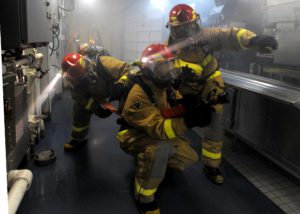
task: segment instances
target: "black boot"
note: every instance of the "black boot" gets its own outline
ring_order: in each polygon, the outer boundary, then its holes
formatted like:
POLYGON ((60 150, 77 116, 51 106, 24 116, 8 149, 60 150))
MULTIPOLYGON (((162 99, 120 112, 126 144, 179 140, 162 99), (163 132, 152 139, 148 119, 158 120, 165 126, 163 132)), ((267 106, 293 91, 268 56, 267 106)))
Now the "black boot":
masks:
POLYGON ((155 200, 154 201, 147 203, 142 203, 138 201, 136 201, 137 206, 140 213, 143 214, 160 214, 160 210, 155 200))
POLYGON ((72 151, 76 150, 80 148, 87 143, 87 142, 86 138, 85 140, 75 140, 73 139, 68 142, 64 144, 64 150, 67 151, 72 151))
POLYGON ((215 184, 220 185, 224 183, 224 177, 219 169, 220 168, 214 168, 206 165, 205 164, 203 169, 209 179, 210 180, 215 184))

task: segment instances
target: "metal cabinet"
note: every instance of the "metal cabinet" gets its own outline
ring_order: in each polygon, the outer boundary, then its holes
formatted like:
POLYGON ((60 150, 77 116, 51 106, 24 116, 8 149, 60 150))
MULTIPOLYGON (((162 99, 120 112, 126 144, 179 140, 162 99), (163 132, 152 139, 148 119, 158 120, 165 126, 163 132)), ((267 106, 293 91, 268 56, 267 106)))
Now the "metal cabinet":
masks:
MULTIPOLYGON (((271 160, 300 179, 300 110, 296 107, 259 94, 241 89, 237 89, 237 101, 234 106, 227 106, 231 108, 235 108, 234 119, 234 127, 228 131, 232 132, 238 138, 242 140, 271 160)), ((224 111, 225 119, 232 116, 227 115, 229 111, 224 111)), ((228 130, 228 126, 226 126, 226 119, 224 128, 228 130)))
POLYGON ((6 150, 7 164, 7 170, 16 169, 26 154, 29 148, 29 140, 28 117, 26 96, 26 89, 24 85, 19 85, 15 84, 16 76, 15 74, 7 74, 3 76, 4 107, 5 119, 6 150))
POLYGON ((15 107, 14 90, 14 83, 16 79, 16 75, 14 74, 3 75, 3 81, 4 107, 5 130, 6 148, 6 154, 10 154, 13 150, 16 144, 15 135, 15 110, 14 105, 15 107))
POLYGON ((277 101, 273 101, 269 111, 270 121, 268 129, 268 134, 267 138, 268 140, 268 144, 275 148, 273 150, 273 156, 280 161, 289 167, 292 171, 296 171, 300 172, 300 156, 299 158, 300 150, 300 110, 294 106, 282 103, 277 101))
POLYGON ((227 131, 232 132, 233 128, 235 124, 235 109, 237 98, 237 90, 233 88, 227 88, 227 93, 228 93, 230 98, 230 102, 224 105, 224 126, 227 131))
POLYGON ((268 113, 270 103, 269 100, 261 96, 258 96, 254 93, 249 92, 244 90, 239 90, 239 98, 237 102, 238 111, 237 113, 235 127, 235 133, 236 133, 243 138, 246 139, 253 144, 258 145, 262 147, 266 147, 266 138, 267 128, 269 121, 269 117, 268 113))

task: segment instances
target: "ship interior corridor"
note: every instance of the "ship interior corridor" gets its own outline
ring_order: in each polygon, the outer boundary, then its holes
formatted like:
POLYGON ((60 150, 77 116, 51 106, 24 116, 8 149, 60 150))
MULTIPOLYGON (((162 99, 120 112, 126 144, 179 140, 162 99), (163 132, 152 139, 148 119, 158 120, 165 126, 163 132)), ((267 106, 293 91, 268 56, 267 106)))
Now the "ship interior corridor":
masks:
POLYGON ((0 117, 0 214, 180 214, 300 214, 300 0, 59 0, 0 0, 0 117))
MULTIPOLYGON (((70 133, 72 99, 69 92, 64 92, 62 99, 54 102, 52 120, 46 123, 45 137, 36 146, 36 150, 53 149, 57 155, 56 163, 46 166, 36 166, 30 162, 25 166, 35 175, 30 188, 21 203, 18 213, 30 214, 71 213, 97 213, 114 214, 118 213, 127 214, 138 213, 133 197, 133 182, 135 171, 134 158, 122 151, 115 137, 119 127, 115 122, 117 117, 113 116, 106 119, 100 119, 92 116, 88 142, 82 149, 75 152, 64 152, 63 145, 69 138, 70 133)), ((183 172, 167 171, 166 176, 157 194, 162 213, 184 214, 182 213, 194 214, 205 213, 210 214, 237 213, 250 214, 285 213, 225 160, 221 166, 226 176, 226 182, 221 186, 214 185, 207 179, 205 174, 202 170, 202 164, 200 160, 183 172)), ((193 148, 200 154, 201 148, 200 143, 201 139, 194 131, 189 131, 186 136, 191 140, 193 148)))

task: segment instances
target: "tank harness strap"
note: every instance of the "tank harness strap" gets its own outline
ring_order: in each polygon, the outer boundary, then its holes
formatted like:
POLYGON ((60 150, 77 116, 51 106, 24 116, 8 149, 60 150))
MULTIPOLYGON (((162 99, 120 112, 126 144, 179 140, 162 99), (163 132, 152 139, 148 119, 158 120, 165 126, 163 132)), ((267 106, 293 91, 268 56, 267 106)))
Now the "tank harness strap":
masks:
MULTIPOLYGON (((141 78, 141 76, 135 76, 133 80, 134 82, 135 83, 139 85, 146 94, 150 100, 153 105, 157 104, 156 103, 156 99, 150 88, 145 84, 141 78)), ((121 125, 120 130, 121 131, 123 131, 132 128, 126 121, 126 120, 122 117, 117 120, 117 124, 121 125)), ((132 84, 130 89, 129 88, 128 93, 132 87, 135 84, 132 84)), ((124 97, 125 101, 127 98, 128 94, 127 92, 126 97, 124 97)))
MULTIPOLYGON (((134 78, 134 82, 139 85, 146 94, 150 100, 153 105, 154 105, 157 103, 154 95, 149 86, 146 85, 142 79, 141 76, 137 76, 134 78)), ((170 86, 166 91, 167 95, 167 99, 169 103, 172 107, 176 105, 177 105, 176 99, 176 95, 174 91, 170 86)), ((117 121, 118 124, 121 125, 120 131, 132 128, 124 119, 125 118, 119 118, 117 121)))
POLYGON ((135 83, 137 83, 142 89, 146 94, 154 106, 155 103, 156 105, 156 99, 153 93, 149 87, 149 86, 146 85, 140 76, 136 76, 134 79, 135 83))

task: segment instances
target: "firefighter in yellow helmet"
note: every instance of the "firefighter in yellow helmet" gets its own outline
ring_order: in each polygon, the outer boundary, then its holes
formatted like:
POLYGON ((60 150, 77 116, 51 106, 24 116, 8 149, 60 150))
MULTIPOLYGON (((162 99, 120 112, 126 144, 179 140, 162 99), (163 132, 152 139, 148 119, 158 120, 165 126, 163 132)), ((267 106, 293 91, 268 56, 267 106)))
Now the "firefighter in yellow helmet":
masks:
POLYGON ((162 113, 171 107, 176 99, 175 93, 170 86, 171 81, 179 75, 180 69, 175 69, 175 60, 174 56, 166 46, 161 44, 151 44, 143 51, 141 59, 141 73, 135 76, 134 83, 127 96, 122 112, 123 122, 120 122, 122 125, 117 137, 120 142, 121 148, 126 152, 133 155, 137 158, 137 165, 134 190, 135 194, 135 198, 140 212, 147 214, 158 214, 160 211, 154 196, 159 185, 164 177, 167 166, 182 171, 191 164, 196 162, 198 158, 197 154, 182 135, 187 129, 197 126, 202 127, 210 123, 212 109, 208 106, 201 106, 190 108, 184 116, 170 117, 168 118, 162 113))
POLYGON ((105 118, 111 115, 113 110, 107 102, 108 97, 112 100, 119 99, 121 94, 116 93, 116 85, 118 92, 119 86, 124 84, 127 80, 127 73, 130 68, 127 63, 110 56, 100 56, 94 61, 77 53, 70 53, 65 56, 61 66, 64 73, 63 75, 71 89, 72 97, 74 101, 73 108, 73 120, 71 140, 64 145, 65 151, 70 151, 79 148, 87 142, 86 136, 87 136, 89 128, 89 123, 91 115, 94 114, 101 118, 105 118))
POLYGON ((195 95, 195 99, 201 98, 206 102, 215 103, 213 117, 210 127, 204 130, 204 141, 202 145, 202 159, 204 163, 204 170, 207 174, 209 179, 216 184, 223 184, 224 178, 219 169, 221 161, 221 150, 223 143, 223 107, 222 102, 226 102, 225 88, 216 58, 212 55, 214 51, 225 50, 235 50, 254 49, 264 53, 268 53, 277 48, 277 42, 273 37, 265 35, 257 35, 249 30, 241 28, 204 28, 200 26, 199 21, 200 16, 190 6, 183 4, 178 4, 172 8, 169 14, 169 21, 167 26, 170 30, 168 45, 171 49, 176 51, 176 54, 179 59, 176 66, 181 67, 183 73, 177 84, 180 92, 183 96, 189 94, 195 95))

